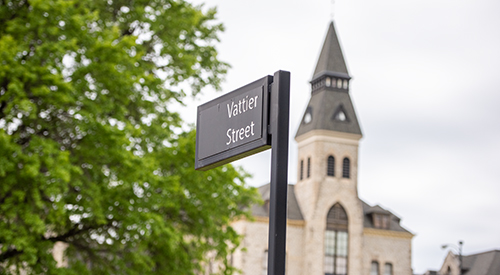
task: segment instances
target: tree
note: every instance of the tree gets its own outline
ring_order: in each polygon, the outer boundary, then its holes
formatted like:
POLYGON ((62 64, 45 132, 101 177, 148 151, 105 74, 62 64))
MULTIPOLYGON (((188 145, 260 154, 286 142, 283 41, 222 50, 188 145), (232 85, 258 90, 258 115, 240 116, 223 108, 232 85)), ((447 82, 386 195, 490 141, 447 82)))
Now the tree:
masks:
POLYGON ((223 272, 228 275, 233 271, 227 261, 228 255, 239 243, 239 238, 230 225, 231 220, 247 215, 243 208, 256 201, 256 192, 244 184, 247 174, 229 165, 206 172, 194 172, 194 131, 183 132, 179 115, 167 108, 174 103, 180 103, 189 94, 181 87, 186 87, 193 96, 209 85, 217 90, 228 65, 218 60, 215 45, 223 25, 214 23, 215 10, 192 5, 182 0, 0 0, 0 273, 67 274, 194 274, 202 270, 206 253, 212 252, 217 260, 224 264, 223 272), (66 243, 67 267, 58 269, 51 253, 56 242, 66 243))

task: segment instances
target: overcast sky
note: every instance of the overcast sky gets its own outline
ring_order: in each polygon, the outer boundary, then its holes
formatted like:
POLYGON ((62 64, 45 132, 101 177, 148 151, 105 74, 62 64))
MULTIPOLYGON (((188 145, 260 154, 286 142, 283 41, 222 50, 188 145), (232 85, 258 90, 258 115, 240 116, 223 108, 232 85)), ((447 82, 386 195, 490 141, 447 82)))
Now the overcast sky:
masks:
MULTIPOLYGON (((350 91, 364 135, 360 145, 358 190, 361 198, 371 205, 379 204, 401 217, 403 226, 415 234, 413 241, 413 269, 417 274, 429 269, 439 269, 447 251, 441 250, 441 244, 464 241, 464 255, 500 248, 500 107, 500 0, 335 0, 333 17, 349 72, 352 77, 350 91)), ((310 81, 331 19, 332 3, 327 0, 266 0, 241 1, 227 0, 196 0, 195 3, 205 2, 206 7, 218 7, 218 20, 227 27, 218 46, 220 58, 232 66, 223 85, 223 93, 229 92, 252 81, 280 70, 291 71, 291 101, 289 182, 296 183, 297 149, 293 138, 310 96, 310 81)), ((236 162, 255 176, 248 182, 253 186, 259 186, 269 182, 270 152, 265 152, 236 162)), ((221 95, 207 90, 201 99, 190 103, 182 113, 187 121, 195 123, 196 106, 221 95)))

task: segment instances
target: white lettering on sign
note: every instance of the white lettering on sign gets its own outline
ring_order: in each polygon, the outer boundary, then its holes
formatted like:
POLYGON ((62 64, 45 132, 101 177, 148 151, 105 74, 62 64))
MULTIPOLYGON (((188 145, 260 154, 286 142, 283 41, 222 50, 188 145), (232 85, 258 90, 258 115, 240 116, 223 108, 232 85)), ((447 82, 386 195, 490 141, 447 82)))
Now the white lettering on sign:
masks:
MULTIPOLYGON (((239 100, 237 104, 233 101, 227 104, 228 117, 231 118, 235 117, 240 114, 244 113, 257 107, 257 101, 259 96, 257 95, 253 97, 248 98, 248 94, 247 96, 239 100)), ((254 130, 254 125, 255 125, 253 121, 251 121, 250 125, 237 129, 229 128, 226 132, 226 136, 229 138, 225 145, 229 145, 238 141, 242 141, 245 139, 255 135, 254 130)))
POLYGON ((238 141, 239 140, 243 140, 250 137, 254 135, 254 125, 255 125, 253 121, 251 121, 250 125, 248 125, 239 129, 235 129, 229 128, 226 133, 226 134, 229 139, 229 140, 226 144, 226 145, 230 145, 230 144, 238 141))
POLYGON ((203 159, 213 156, 217 154, 252 142, 261 139, 263 135, 263 123, 267 122, 263 122, 264 102, 265 99, 263 86, 259 86, 252 89, 226 96, 199 107, 198 118, 198 129, 197 134, 204 137, 197 140, 200 145, 197 157, 203 159))
POLYGON ((247 111, 257 107, 257 102, 258 96, 252 97, 249 100, 247 95, 246 97, 241 100, 239 100, 237 105, 234 101, 225 105, 227 105, 228 117, 231 118, 247 111))

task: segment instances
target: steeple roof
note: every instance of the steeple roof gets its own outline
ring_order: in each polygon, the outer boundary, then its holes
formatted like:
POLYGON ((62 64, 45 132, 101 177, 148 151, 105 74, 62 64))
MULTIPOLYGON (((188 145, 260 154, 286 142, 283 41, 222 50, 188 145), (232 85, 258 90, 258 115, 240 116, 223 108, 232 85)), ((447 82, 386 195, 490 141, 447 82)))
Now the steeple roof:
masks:
POLYGON ((317 130, 328 130, 330 131, 362 135, 354 107, 349 94, 349 81, 350 79, 334 26, 331 21, 318 61, 311 84, 312 92, 311 98, 296 135, 297 137, 310 131, 317 130))
POLYGON ((349 76, 347 68, 340 45, 335 29, 333 21, 329 24, 329 27, 314 73, 313 80, 323 74, 328 73, 335 73, 340 74, 349 79, 349 76))
POLYGON ((362 135, 361 131, 352 102, 348 93, 335 91, 323 90, 314 94, 313 93, 296 135, 296 137, 313 130, 328 130, 338 132, 348 133, 362 135))

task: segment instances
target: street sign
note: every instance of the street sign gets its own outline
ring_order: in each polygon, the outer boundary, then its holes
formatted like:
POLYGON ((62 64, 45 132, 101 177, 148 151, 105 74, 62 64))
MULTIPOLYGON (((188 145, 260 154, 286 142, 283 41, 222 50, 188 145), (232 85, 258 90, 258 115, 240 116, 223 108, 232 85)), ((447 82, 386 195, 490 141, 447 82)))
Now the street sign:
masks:
POLYGON ((285 71, 278 71, 272 76, 267 76, 198 107, 195 166, 196 170, 207 170, 270 148, 272 145, 269 217, 268 262, 268 275, 285 275, 287 209, 289 120, 290 94, 290 73, 285 71))
POLYGON ((198 106, 197 119, 196 154, 195 169, 200 170, 207 170, 233 161, 262 151, 270 148, 271 141, 268 135, 269 84, 272 80, 272 76, 267 76, 202 105, 198 106))

